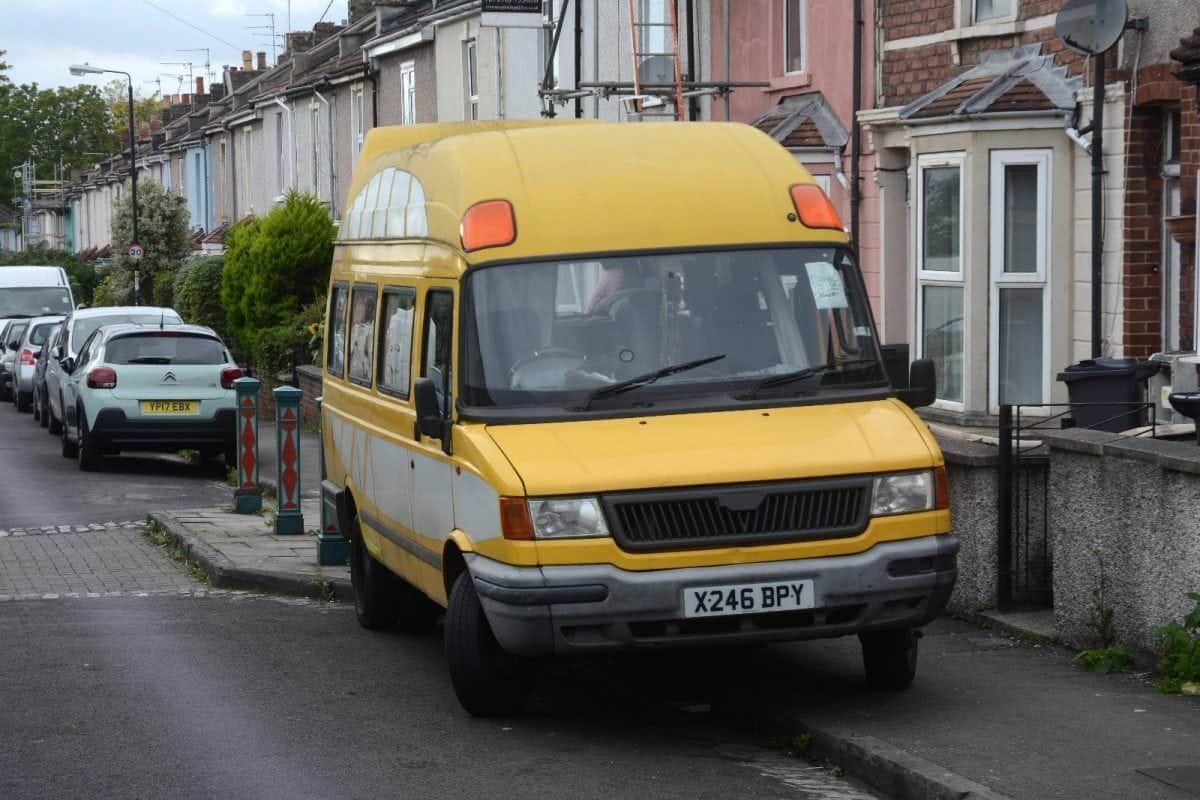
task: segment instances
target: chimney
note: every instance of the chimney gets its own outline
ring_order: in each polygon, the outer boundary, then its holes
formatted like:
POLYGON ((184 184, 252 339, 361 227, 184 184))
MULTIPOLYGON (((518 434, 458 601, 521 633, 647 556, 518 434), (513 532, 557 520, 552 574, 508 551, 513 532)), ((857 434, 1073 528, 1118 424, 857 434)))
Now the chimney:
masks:
POLYGON ((266 52, 264 51, 257 51, 257 70, 267 70, 266 52))
POLYGON ((204 95, 204 76, 197 76, 195 79, 195 95, 204 95))
POLYGON ((191 95, 187 94, 182 94, 180 98, 179 104, 190 104, 191 100, 191 95))
POLYGON ((253 56, 251 50, 242 50, 242 69, 249 71, 253 69, 253 56))

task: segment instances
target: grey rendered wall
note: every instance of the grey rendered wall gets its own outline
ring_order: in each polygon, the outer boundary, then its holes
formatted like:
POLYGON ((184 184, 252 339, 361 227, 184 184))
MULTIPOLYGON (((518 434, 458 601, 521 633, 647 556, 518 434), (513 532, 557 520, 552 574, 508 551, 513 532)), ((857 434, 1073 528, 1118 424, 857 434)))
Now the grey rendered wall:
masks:
POLYGON ((1200 449, 1190 443, 1114 439, 1112 435, 1089 431, 1065 431, 1048 438, 1051 448, 1051 497, 1060 499, 1051 505, 1050 528, 1055 563, 1054 588, 1057 635, 1078 647, 1094 646, 1097 638, 1089 622, 1091 611, 1099 605, 1110 607, 1118 640, 1145 654, 1155 649, 1153 629, 1183 616, 1191 605, 1185 594, 1200 591, 1200 470, 1200 449), (1098 603, 1095 594, 1103 582, 1102 600, 1098 603))
POLYGON ((971 614, 995 608, 997 593, 997 463, 996 448, 980 444, 948 439, 938 439, 946 462, 950 486, 952 532, 959 539, 958 577, 949 607, 952 612, 971 614))

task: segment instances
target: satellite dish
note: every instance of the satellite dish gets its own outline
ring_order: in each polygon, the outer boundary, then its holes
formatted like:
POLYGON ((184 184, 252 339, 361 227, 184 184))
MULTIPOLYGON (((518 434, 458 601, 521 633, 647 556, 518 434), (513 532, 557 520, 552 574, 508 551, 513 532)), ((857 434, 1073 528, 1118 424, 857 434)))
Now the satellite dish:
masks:
POLYGON ((1118 42, 1124 32, 1128 17, 1127 0, 1067 0, 1056 19, 1056 34, 1069 48, 1086 55, 1097 55, 1105 52, 1118 42))

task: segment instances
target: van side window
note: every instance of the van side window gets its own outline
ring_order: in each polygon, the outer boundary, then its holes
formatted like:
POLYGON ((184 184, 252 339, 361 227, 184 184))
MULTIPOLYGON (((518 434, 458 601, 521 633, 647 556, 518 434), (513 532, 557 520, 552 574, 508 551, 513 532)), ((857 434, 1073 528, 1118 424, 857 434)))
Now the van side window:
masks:
POLYGON ((409 395, 415 300, 415 290, 405 288, 385 288, 383 298, 379 340, 378 388, 382 391, 406 400, 409 395))
POLYGON ((424 351, 422 369, 422 375, 433 379, 437 388, 440 400, 445 401, 442 395, 450 371, 452 359, 453 293, 442 290, 431 290, 426 297, 426 313, 424 327, 424 351))
POLYGON ((339 378, 343 376, 345 367, 345 322, 347 299, 347 286, 343 284, 334 286, 330 300, 328 326, 327 356, 326 360, 328 373, 339 378))
POLYGON ((353 382, 367 386, 371 385, 377 288, 373 285, 356 285, 353 289, 351 301, 349 379, 353 382))

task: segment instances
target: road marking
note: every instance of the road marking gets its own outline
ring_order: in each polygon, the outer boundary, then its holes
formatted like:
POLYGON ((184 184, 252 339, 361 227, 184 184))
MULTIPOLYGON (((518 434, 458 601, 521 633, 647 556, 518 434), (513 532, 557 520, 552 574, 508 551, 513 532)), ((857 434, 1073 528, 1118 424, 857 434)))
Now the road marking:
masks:
POLYGON ((11 537, 15 538, 39 535, 53 535, 111 531, 116 529, 133 530, 143 529, 146 525, 146 520, 128 520, 121 522, 91 523, 87 524, 30 527, 20 528, 0 529, 0 538, 11 537))

